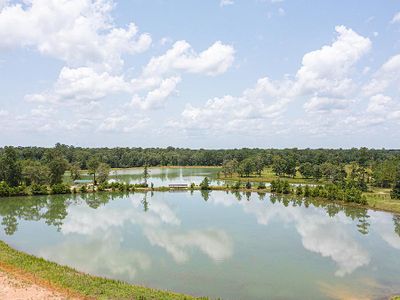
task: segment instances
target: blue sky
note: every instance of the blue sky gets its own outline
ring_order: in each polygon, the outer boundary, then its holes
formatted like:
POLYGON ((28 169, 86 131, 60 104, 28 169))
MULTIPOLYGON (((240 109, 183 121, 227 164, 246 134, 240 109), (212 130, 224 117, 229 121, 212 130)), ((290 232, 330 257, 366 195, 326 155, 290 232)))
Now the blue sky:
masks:
POLYGON ((0 111, 1 145, 27 145, 50 146, 58 142, 80 146, 173 146, 197 148, 281 147, 352 147, 397 148, 400 135, 400 3, 396 1, 210 0, 205 1, 129 0, 36 0, 14 1, 0 0, 0 111))

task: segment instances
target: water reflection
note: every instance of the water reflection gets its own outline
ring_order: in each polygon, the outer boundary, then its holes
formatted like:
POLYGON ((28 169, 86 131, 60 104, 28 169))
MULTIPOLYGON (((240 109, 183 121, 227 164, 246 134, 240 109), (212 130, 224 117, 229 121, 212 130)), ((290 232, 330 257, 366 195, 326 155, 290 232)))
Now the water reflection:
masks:
MULTIPOLYGON (((281 265, 297 256, 299 261, 286 267, 288 273, 305 272, 310 268, 319 274, 314 278, 303 278, 304 292, 313 290, 316 281, 321 276, 319 288, 327 296, 333 287, 343 287, 349 294, 355 291, 361 275, 373 274, 375 280, 387 286, 400 279, 398 272, 399 262, 389 260, 400 250, 400 217, 386 213, 291 197, 279 197, 264 193, 212 191, 189 192, 121 193, 104 193, 77 195, 1 199, 0 204, 1 224, 5 239, 24 250, 89 273, 153 285, 158 282, 160 288, 172 288, 169 273, 179 269, 188 278, 188 273, 215 281, 213 286, 221 288, 214 294, 220 297, 225 290, 224 282, 231 281, 245 299, 248 291, 239 288, 241 282, 254 286, 259 279, 251 277, 251 273, 261 265, 264 278, 268 278, 271 286, 280 284, 274 276, 281 266, 272 266, 275 261, 281 265), (41 243, 35 246, 35 239, 25 231, 32 226, 32 222, 42 225, 35 230, 35 236, 41 236, 41 243), (273 245, 281 243, 277 251, 273 245), (349 287, 350 281, 354 286, 349 287)), ((259 294, 265 296, 264 284, 260 281, 257 290, 259 294)), ((194 278, 192 283, 182 281, 182 286, 196 286, 194 278)), ((317 296, 306 294, 312 298, 317 296)))

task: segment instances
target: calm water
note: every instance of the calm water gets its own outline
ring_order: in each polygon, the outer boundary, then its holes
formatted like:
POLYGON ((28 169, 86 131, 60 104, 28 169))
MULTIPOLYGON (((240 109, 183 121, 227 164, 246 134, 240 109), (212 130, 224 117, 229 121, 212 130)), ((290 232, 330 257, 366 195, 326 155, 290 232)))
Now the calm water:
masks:
MULTIPOLYGON (((147 183, 153 183, 155 187, 162 186, 166 186, 171 183, 186 183, 188 184, 192 183, 199 184, 206 176, 216 185, 224 184, 224 181, 216 180, 217 174, 220 170, 220 168, 155 168, 148 168, 150 177, 147 183)), ((110 175, 110 180, 119 181, 127 183, 139 183, 143 182, 143 168, 135 168, 133 169, 125 169, 112 171, 110 175)))
MULTIPOLYGON (((172 183, 184 183, 188 184, 195 183, 197 186, 207 176, 210 180, 212 185, 226 185, 227 183, 232 184, 232 181, 218 180, 218 172, 222 169, 217 167, 213 168, 166 168, 152 167, 148 169, 149 175, 148 184, 153 183, 155 187, 166 186, 172 183)), ((143 174, 143 168, 126 168, 128 169, 112 170, 110 173, 110 177, 109 181, 111 182, 115 181, 133 184, 141 183, 144 181, 143 174)), ((83 179, 91 179, 91 176, 83 176, 83 179)), ((258 182, 253 182, 249 179, 252 184, 258 185, 258 182)), ((247 181, 244 177, 243 184, 247 181)), ((268 186, 269 182, 264 185, 268 186)))
POLYGON ((350 297, 379 299, 400 291, 400 218, 391 214, 302 201, 298 199, 279 198, 266 194, 234 194, 218 191, 208 193, 172 192, 139 193, 124 195, 103 193, 94 195, 74 196, 55 196, 1 199, 0 204, 1 231, 0 238, 16 248, 89 273, 119 279, 138 284, 185 293, 230 299, 341 299, 350 297))

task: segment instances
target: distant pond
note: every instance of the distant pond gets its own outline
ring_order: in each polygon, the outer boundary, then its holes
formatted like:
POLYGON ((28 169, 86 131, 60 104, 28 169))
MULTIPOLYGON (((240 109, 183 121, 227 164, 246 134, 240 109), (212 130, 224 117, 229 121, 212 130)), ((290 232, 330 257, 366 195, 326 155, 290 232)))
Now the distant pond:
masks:
POLYGON ((344 207, 330 203, 322 203, 293 198, 281 198, 269 194, 189 191, 126 194, 104 193, 80 195, 9 198, 0 200, 0 238, 15 248, 89 273, 127 281, 136 284, 201 296, 220 297, 224 299, 360 299, 380 299, 400 292, 400 217, 389 213, 344 207))

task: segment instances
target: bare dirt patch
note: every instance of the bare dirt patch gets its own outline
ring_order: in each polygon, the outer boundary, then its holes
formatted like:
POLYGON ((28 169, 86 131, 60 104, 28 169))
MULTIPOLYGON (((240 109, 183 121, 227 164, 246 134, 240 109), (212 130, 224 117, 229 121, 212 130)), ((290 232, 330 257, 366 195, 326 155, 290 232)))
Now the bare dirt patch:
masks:
POLYGON ((68 298, 63 295, 59 293, 43 287, 37 285, 13 276, 4 272, 0 271, 0 299, 4 299, 23 300, 27 299, 32 300, 40 299, 51 300, 63 300, 68 298))

